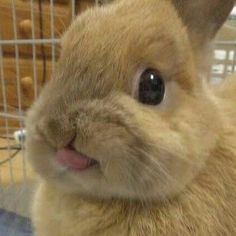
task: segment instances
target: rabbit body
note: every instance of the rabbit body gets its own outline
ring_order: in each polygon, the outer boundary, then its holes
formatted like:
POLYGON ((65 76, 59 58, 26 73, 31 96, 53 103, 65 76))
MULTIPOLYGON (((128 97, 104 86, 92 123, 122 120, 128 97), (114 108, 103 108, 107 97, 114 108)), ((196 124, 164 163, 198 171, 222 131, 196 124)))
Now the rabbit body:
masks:
POLYGON ((224 132, 224 140, 212 153, 204 170, 181 195, 171 200, 167 200, 158 204, 142 204, 137 202, 117 200, 103 201, 87 200, 74 195, 66 194, 42 182, 37 191, 34 206, 33 216, 37 231, 36 235, 43 236, 57 235, 60 236, 94 236, 116 236, 121 235, 138 236, 149 235, 147 236, 166 235, 234 235, 236 231, 236 190, 235 186, 236 180, 236 102, 236 80, 232 77, 232 81, 228 81, 215 91, 220 98, 217 98, 218 105, 223 108, 225 117, 227 121, 227 125, 224 132))
POLYGON ((227 17, 235 1, 208 1, 126 0, 120 0, 103 7, 90 10, 78 17, 62 38, 62 51, 54 77, 45 88, 27 116, 27 156, 34 169, 40 175, 40 182, 34 198, 32 217, 36 236, 103 236, 212 235, 236 235, 236 227, 236 78, 233 76, 217 87, 212 87, 203 80, 209 70, 206 66, 210 42, 227 17), (156 106, 141 104, 137 96, 140 76, 146 68, 156 68, 165 82, 165 96, 161 104, 156 106), (82 171, 73 171, 55 160, 66 146, 68 156, 76 151, 81 162, 85 163, 82 171))

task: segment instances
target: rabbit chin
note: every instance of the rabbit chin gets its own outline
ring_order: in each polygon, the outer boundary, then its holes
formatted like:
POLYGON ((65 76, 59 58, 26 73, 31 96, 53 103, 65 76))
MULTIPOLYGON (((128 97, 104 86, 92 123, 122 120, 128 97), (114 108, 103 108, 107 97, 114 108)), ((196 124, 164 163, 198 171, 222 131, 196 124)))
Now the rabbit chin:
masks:
MULTIPOLYGON (((155 179, 146 178, 145 180, 146 175, 145 171, 139 173, 140 180, 135 183, 130 181, 125 177, 119 180, 118 179, 117 175, 122 176, 122 173, 116 173, 112 170, 107 177, 105 176, 98 163, 82 170, 74 170, 65 166, 60 164, 56 159, 56 150, 44 142, 40 142, 32 138, 27 141, 28 150, 27 157, 34 169, 46 183, 57 188, 61 192, 73 194, 78 194, 79 196, 103 199, 118 198, 123 199, 147 201, 160 201, 175 195, 184 189, 186 185, 195 175, 192 170, 190 171, 185 170, 184 179, 176 181, 173 177, 170 180, 166 179, 164 183, 155 179)), ((125 173, 130 169, 124 164, 123 168, 123 177, 125 173)))

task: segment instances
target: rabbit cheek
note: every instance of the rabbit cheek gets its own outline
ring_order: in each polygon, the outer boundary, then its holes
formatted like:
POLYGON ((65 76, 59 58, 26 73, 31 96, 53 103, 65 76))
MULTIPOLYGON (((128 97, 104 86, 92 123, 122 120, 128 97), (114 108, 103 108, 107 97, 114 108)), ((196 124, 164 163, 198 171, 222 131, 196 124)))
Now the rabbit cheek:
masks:
POLYGON ((26 156, 31 165, 35 171, 37 173, 44 178, 54 178, 57 174, 57 172, 55 168, 53 168, 53 159, 55 155, 55 150, 51 147, 40 137, 36 134, 34 134, 29 131, 28 130, 27 135, 29 138, 26 139, 26 147, 27 149, 26 156))

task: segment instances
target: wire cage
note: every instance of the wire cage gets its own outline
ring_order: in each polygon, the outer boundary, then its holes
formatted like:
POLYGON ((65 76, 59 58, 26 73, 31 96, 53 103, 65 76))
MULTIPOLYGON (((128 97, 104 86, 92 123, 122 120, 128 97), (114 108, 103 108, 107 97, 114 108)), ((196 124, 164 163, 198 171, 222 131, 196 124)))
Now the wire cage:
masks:
MULTIPOLYGON (((9 1, 0 0, 0 110, 0 207, 17 213, 24 216, 28 216, 28 205, 30 193, 32 190, 31 179, 34 175, 27 163, 25 159, 24 146, 24 121, 25 113, 32 103, 38 96, 43 86, 55 69, 55 64, 59 54, 59 48, 60 36, 76 15, 92 5, 100 5, 100 1, 96 0, 83 0, 79 1, 71 0, 7 0, 9 1)), ((214 50, 211 83, 216 84, 221 82, 227 75, 236 71, 236 13, 232 12, 227 24, 220 33, 217 38, 214 50)))
POLYGON ((40 93, 41 90, 46 81, 50 79, 50 74, 54 71, 56 61, 59 55, 59 39, 61 35, 73 20, 77 14, 94 5, 100 5, 100 0, 83 0, 79 1, 73 0, 0 0, 0 224, 2 221, 2 214, 4 213, 9 222, 4 222, 13 226, 11 232, 4 233, 0 231, 0 235, 17 235, 14 230, 18 225, 19 221, 26 220, 7 213, 12 212, 18 216, 28 217, 30 197, 33 190, 33 173, 25 160, 24 143, 24 119, 27 110, 40 93))

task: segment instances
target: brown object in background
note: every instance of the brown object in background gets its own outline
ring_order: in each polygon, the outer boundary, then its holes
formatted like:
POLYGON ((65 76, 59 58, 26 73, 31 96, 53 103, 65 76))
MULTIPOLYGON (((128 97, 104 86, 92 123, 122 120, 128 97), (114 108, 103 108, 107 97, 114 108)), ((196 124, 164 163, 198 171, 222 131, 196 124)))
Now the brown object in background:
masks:
POLYGON ((22 91, 24 95, 29 101, 33 101, 34 95, 34 88, 33 81, 32 77, 28 76, 29 77, 23 77, 21 80, 21 85, 22 91))
POLYGON ((24 19, 26 20, 22 20, 19 24, 19 30, 23 36, 24 34, 26 38, 30 38, 32 34, 32 21, 29 19, 24 19))
MULTIPOLYGON (((32 39, 32 27, 30 30, 30 26, 32 26, 33 22, 31 18, 31 10, 30 1, 14 0, 16 12, 17 39, 32 39)), ((1 32, 1 40, 13 40, 14 38, 13 22, 12 13, 12 5, 11 1, 0 0, 0 22, 2 31, 1 32)), ((54 14, 54 22, 55 26, 53 30, 56 38, 60 37, 67 27, 69 23, 68 18, 69 10, 69 4, 65 5, 58 4, 54 4, 53 12, 54 14)), ((51 37, 51 27, 50 4, 47 2, 42 1, 42 9, 43 29, 45 38, 50 39, 51 37)), ((38 5, 38 1, 33 1, 34 3, 33 7, 34 23, 34 27, 35 39, 40 39, 40 26, 39 21, 40 15, 38 5)), ((32 45, 27 43, 26 45, 22 45, 19 51, 21 56, 28 57, 32 57, 32 45)), ((14 56, 14 48, 10 46, 6 46, 2 49, 5 56, 14 56)), ((51 51, 49 45, 46 49, 46 54, 47 58, 51 58, 51 51)), ((40 45, 36 45, 37 56, 41 58, 40 45)), ((58 57, 58 51, 57 54, 58 57)))
MULTIPOLYGON (((30 59, 20 59, 19 62, 20 72, 20 76, 19 80, 21 89, 21 104, 23 109, 27 109, 32 103, 34 99, 33 72, 33 61, 30 59), (29 78, 32 78, 32 85, 30 81, 29 83, 29 78), (23 77, 23 82, 22 80, 23 77)), ((17 82, 16 63, 15 58, 4 58, 3 61, 4 71, 5 83, 4 88, 5 86, 7 105, 17 108, 18 106, 17 82)), ((37 82, 38 86, 37 87, 39 92, 41 88, 41 84, 43 76, 43 71, 42 60, 36 60, 36 66, 37 82)), ((52 65, 51 61, 47 61, 47 75, 46 80, 50 79, 52 69, 52 65)), ((0 87, 0 104, 3 104, 3 93, 2 95, 3 89, 1 84, 0 87)))
MULTIPOLYGON (((39 6, 41 0, 33 1, 33 18, 32 20, 31 7, 31 0, 16 0, 12 1, 6 0, 0 0, 0 28, 1 32, 0 36, 0 40, 8 40, 12 41, 11 44, 4 45, 2 46, 3 56, 2 60, 3 64, 4 80, 4 84, 1 83, 0 88, 0 112, 4 111, 4 91, 5 89, 6 97, 7 113, 13 114, 17 113, 20 102, 22 110, 25 111, 31 106, 35 98, 34 84, 36 79, 38 85, 37 88, 39 94, 44 81, 50 80, 52 68, 52 43, 43 44, 43 52, 42 49, 42 44, 32 44, 31 42, 24 44, 18 44, 19 56, 19 74, 17 79, 17 64, 14 40, 33 40, 32 30, 34 29, 34 35, 37 40, 42 36, 42 30, 40 33, 40 25, 43 32, 44 39, 52 40, 52 29, 57 40, 67 28, 71 21, 72 10, 71 1, 65 0, 53 0, 53 16, 54 26, 51 30, 51 25, 52 19, 50 2, 42 0, 39 6), (17 39, 14 36, 14 24, 12 14, 13 12, 12 3, 14 3, 16 12, 16 20, 15 24, 17 32, 17 39), (34 78, 33 55, 33 48, 35 48, 36 58, 35 64, 36 74, 36 78, 34 78), (20 88, 20 101, 17 86, 17 82, 20 88)), ((75 0, 75 14, 79 13, 94 5, 95 1, 93 0, 75 0)), ((10 129, 14 130, 19 127, 19 121, 16 119, 9 119, 8 122, 10 129)), ((0 134, 5 132, 6 119, 0 118, 0 134)), ((59 45, 55 43, 55 59, 57 60, 59 53, 59 45)))

